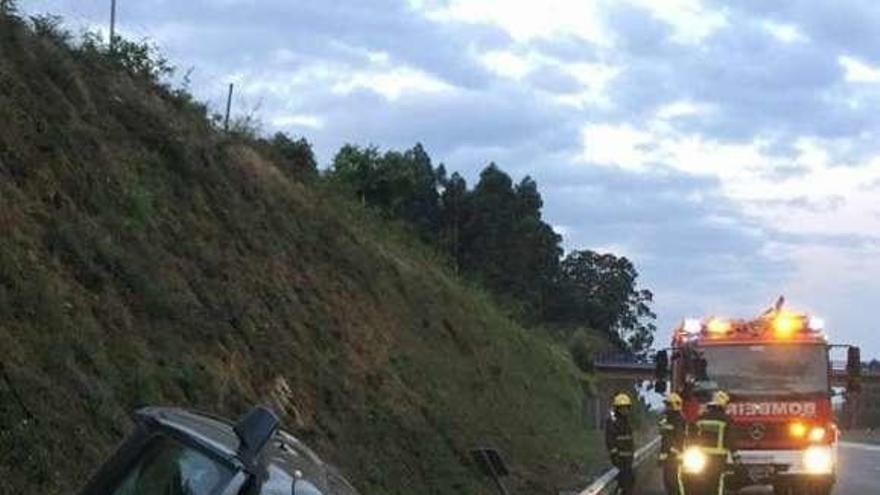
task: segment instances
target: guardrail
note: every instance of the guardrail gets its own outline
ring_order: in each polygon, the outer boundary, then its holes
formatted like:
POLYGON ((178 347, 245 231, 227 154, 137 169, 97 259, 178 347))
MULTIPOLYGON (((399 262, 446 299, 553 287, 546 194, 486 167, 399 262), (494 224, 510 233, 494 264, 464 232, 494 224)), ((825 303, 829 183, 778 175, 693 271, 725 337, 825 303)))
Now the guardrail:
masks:
MULTIPOLYGON (((581 491, 578 495, 598 495, 604 492, 614 485, 618 472, 617 468, 611 468, 592 482, 585 490, 581 491)), ((658 437, 636 451, 634 458, 634 468, 638 469, 647 460, 651 458, 653 453, 660 446, 660 438, 658 437)))

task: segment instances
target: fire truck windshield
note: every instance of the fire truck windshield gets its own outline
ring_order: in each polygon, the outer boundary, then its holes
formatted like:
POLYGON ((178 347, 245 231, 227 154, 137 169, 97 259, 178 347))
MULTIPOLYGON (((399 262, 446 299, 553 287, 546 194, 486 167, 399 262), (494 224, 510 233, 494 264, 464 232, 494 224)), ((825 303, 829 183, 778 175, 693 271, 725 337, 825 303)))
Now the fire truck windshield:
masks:
POLYGON ((828 357, 825 345, 772 344, 774 345, 749 345, 707 346, 701 349, 707 362, 707 375, 722 389, 734 394, 799 394, 824 393, 828 391, 828 357))

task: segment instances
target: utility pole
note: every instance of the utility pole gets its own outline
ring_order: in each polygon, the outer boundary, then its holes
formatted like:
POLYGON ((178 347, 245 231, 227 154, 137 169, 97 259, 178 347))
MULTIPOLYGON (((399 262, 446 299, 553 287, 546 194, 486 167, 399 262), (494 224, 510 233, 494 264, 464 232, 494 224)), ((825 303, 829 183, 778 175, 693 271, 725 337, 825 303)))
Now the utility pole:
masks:
POLYGON ((110 30, 109 48, 112 53, 114 51, 115 39, 116 12, 117 0, 111 0, 111 7, 110 30))
POLYGON ((229 88, 227 100, 225 117, 224 124, 224 131, 228 132, 229 128, 229 124, 233 93, 234 89, 234 83, 230 83, 229 88))

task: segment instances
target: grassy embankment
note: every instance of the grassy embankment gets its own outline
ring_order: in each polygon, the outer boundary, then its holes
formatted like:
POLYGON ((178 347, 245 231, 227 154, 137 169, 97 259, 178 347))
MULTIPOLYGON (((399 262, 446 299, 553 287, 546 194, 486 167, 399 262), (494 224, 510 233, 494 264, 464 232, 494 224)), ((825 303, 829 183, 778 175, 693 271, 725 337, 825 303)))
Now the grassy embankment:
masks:
POLYGON ((566 353, 513 323, 482 292, 455 279, 436 256, 402 231, 290 174, 256 141, 220 135, 193 101, 125 71, 99 51, 72 49, 49 34, 37 35, 18 21, 0 20, 0 361, 5 372, 0 381, 0 493, 71 494, 129 429, 128 412, 141 404, 176 404, 233 416, 270 397, 281 406, 285 422, 369 494, 478 494, 492 491, 468 462, 466 450, 477 443, 490 442, 505 451, 515 475, 512 485, 516 493, 550 493, 577 486, 602 456, 596 437, 582 425, 583 379, 566 353))

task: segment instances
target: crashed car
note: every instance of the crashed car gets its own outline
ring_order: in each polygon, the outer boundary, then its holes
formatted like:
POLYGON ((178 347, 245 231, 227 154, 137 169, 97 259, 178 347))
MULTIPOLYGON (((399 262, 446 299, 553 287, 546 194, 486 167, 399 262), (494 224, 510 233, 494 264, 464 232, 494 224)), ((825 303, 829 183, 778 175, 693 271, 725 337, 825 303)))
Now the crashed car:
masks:
POLYGON ((325 463, 298 439, 280 429, 279 419, 268 409, 257 406, 235 424, 207 415, 181 409, 152 407, 139 410, 134 415, 136 428, 82 490, 79 495, 357 495, 357 491, 331 466, 325 463))

